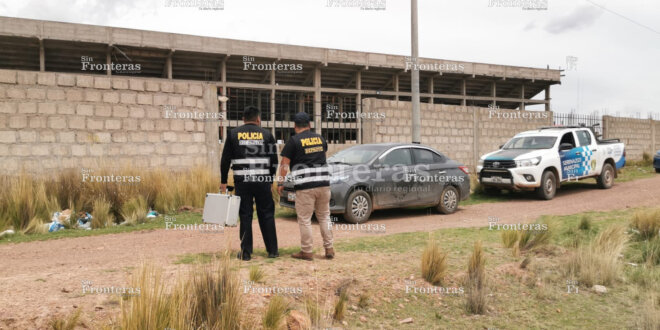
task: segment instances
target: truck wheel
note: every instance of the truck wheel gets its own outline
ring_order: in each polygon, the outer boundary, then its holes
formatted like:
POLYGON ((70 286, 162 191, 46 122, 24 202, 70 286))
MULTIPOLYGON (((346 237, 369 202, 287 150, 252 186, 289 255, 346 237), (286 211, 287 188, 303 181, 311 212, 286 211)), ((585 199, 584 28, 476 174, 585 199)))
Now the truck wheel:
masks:
POLYGON ((366 222, 370 216, 372 209, 372 202, 370 197, 368 193, 362 190, 355 190, 347 197, 346 209, 343 217, 347 222, 355 224, 362 223, 366 222))
POLYGON ((597 178, 597 184, 599 188, 604 189, 608 189, 612 187, 614 180, 614 170, 611 164, 607 163, 605 165, 604 163, 601 173, 597 178))
POLYGON ((443 190, 440 197, 440 201, 436 209, 441 213, 445 214, 449 214, 453 213, 457 210, 460 198, 458 191, 455 187, 451 186, 446 186, 443 190))
POLYGON ((556 192, 557 184, 557 180, 555 175, 553 172, 548 170, 543 173, 541 180, 541 186, 536 189, 537 196, 541 199, 546 200, 551 200, 555 196, 556 192))

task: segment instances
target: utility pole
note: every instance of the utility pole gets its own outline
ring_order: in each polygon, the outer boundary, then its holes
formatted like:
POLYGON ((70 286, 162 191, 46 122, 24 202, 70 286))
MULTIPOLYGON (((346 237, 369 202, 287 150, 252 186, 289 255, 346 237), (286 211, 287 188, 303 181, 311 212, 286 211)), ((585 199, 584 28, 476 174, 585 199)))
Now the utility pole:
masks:
POLYGON ((418 35, 417 0, 411 0, 411 37, 412 69, 411 73, 412 105, 412 143, 421 143, 421 125, 420 106, 419 83, 419 68, 417 64, 418 62, 418 35))

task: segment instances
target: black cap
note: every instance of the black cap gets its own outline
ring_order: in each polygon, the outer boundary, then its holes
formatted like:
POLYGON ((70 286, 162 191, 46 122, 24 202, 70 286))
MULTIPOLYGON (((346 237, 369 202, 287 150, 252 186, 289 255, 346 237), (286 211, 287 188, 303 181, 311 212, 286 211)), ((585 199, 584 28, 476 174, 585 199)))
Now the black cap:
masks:
POLYGON ((296 124, 308 125, 311 120, 309 115, 307 113, 303 112, 299 112, 295 114, 293 119, 296 124))

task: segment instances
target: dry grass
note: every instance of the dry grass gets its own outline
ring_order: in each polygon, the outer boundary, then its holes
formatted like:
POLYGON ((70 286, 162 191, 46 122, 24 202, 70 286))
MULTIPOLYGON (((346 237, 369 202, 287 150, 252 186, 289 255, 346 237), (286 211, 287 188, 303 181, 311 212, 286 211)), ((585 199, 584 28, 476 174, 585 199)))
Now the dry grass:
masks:
POLYGON ((104 198, 95 200, 93 203, 92 218, 91 228, 95 229, 100 228, 104 228, 113 224, 114 222, 114 217, 111 212, 111 206, 109 202, 104 198))
POLYGON ((225 329, 236 330, 241 329, 241 314, 242 298, 239 279, 227 253, 221 259, 208 264, 199 266, 187 277, 180 277, 170 288, 164 283, 161 270, 147 265, 143 266, 132 282, 132 286, 140 289, 140 295, 131 298, 126 302, 122 302, 121 311, 120 328, 129 330, 148 329, 210 329, 214 330, 225 329))
POLYGON ((320 305, 318 297, 307 296, 304 301, 304 305, 306 313, 308 317, 311 322, 312 327, 317 328, 321 328, 321 324, 323 324, 323 315, 322 311, 323 309, 320 305))
POLYGON ((649 209, 635 212, 632 218, 631 223, 632 228, 636 230, 639 239, 644 240, 648 240, 653 238, 657 236, 660 230, 660 209, 649 209))
POLYGON ((36 180, 31 176, 25 173, 22 173, 16 177, 3 179, 2 195, 0 195, 0 230, 4 230, 10 228, 28 233, 40 232, 42 225, 51 218, 53 212, 60 210, 57 200, 54 196, 47 194, 44 182, 36 180))
POLYGON ((254 265, 250 267, 249 272, 249 277, 250 281, 257 283, 261 283, 264 281, 265 273, 258 265, 254 265))
POLYGON ((338 321, 342 321, 344 319, 346 312, 349 296, 349 291, 346 287, 345 289, 341 290, 338 298, 334 306, 332 315, 334 320, 338 321))
POLYGON ((473 314, 484 314, 486 310, 485 276, 485 268, 486 260, 481 241, 475 242, 473 252, 468 263, 468 270, 465 281, 465 285, 467 290, 466 309, 467 312, 473 314))
POLYGON ((441 285, 447 272, 447 253, 442 251, 437 241, 429 234, 429 239, 422 255, 421 262, 421 269, 422 277, 428 282, 433 285, 441 285))
POLYGON ((609 285, 619 278, 619 275, 621 266, 618 259, 625 247, 628 238, 625 232, 625 228, 620 225, 611 225, 599 233, 587 246, 581 247, 571 256, 568 265, 568 274, 579 280, 579 283, 590 287, 596 284, 605 285, 609 285))
POLYGON ((658 304, 658 299, 656 298, 656 294, 651 294, 647 299, 642 308, 643 312, 643 316, 641 322, 641 329, 648 330, 656 330, 660 329, 660 312, 658 304))
POLYGON ((579 224, 578 227, 579 230, 587 231, 591 229, 592 225, 591 226, 592 221, 590 217, 586 215, 583 215, 581 219, 579 224))
POLYGON ((104 214, 105 208, 109 203, 109 214, 118 222, 138 223, 143 220, 141 216, 143 210, 152 207, 162 214, 175 211, 182 206, 202 207, 207 193, 217 191, 219 179, 209 167, 195 167, 185 171, 174 172, 161 169, 141 170, 126 167, 117 169, 104 168, 84 173, 74 170, 65 170, 50 177, 30 175, 24 172, 14 177, 0 177, 0 184, 4 189, 0 190, 0 231, 11 227, 18 231, 35 232, 40 225, 50 220, 53 213, 67 207, 72 210, 89 212, 94 215, 94 209, 100 199, 106 202, 100 205, 104 214), (108 178, 122 176, 128 179, 124 182, 113 182, 108 178), (111 181, 99 182, 91 177, 102 177, 111 181))
POLYGON ((77 308, 77 310, 64 319, 58 318, 51 319, 49 322, 49 328, 53 330, 74 330, 79 321, 81 314, 81 310, 77 308))
POLYGON ((514 256, 518 256, 520 252, 532 250, 547 244, 551 240, 553 231, 551 222, 542 220, 533 224, 530 224, 531 228, 535 228, 540 225, 540 230, 531 229, 527 230, 504 230, 501 235, 502 242, 505 247, 514 249, 513 254, 514 256))
POLYGON ((263 316, 262 321, 262 325, 264 329, 270 330, 274 330, 278 329, 285 328, 285 322, 286 316, 290 310, 290 303, 283 297, 278 295, 274 295, 270 300, 267 308, 263 316))
POLYGON ((122 205, 121 211, 121 215, 127 225, 133 225, 143 223, 147 220, 146 216, 147 216, 149 209, 146 201, 143 196, 137 196, 132 198, 122 205))
POLYGON ((641 243, 642 245, 641 249, 642 253, 642 260, 650 266, 660 265, 660 237, 656 237, 641 243))

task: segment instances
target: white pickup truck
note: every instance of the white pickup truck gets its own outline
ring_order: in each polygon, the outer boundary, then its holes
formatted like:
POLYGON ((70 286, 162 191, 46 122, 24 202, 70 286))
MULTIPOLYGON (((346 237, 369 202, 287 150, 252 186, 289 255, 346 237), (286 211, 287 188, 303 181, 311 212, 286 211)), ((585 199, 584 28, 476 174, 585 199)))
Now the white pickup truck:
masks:
POLYGON ((599 188, 607 189, 611 187, 617 175, 616 170, 625 166, 625 153, 624 144, 617 139, 599 140, 588 126, 553 126, 520 133, 516 135, 498 150, 482 156, 477 167, 480 182, 488 193, 498 192, 502 189, 513 190, 535 190, 539 198, 548 200, 553 198, 562 182, 575 181, 586 178, 596 178, 599 188))

